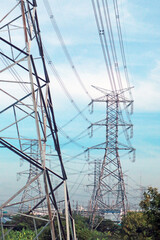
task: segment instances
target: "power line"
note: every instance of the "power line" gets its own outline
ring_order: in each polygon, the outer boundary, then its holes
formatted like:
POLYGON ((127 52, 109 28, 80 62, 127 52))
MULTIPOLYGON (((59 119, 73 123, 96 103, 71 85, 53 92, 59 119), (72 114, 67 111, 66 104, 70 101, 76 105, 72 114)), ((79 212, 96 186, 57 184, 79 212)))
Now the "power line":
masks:
POLYGON ((65 86, 59 74, 50 58, 48 53, 46 49, 44 49, 45 56, 48 63, 51 69, 51 70, 56 78, 58 82, 62 88, 68 98, 78 113, 80 115, 81 115, 84 120, 90 124, 91 124, 91 123, 85 115, 84 115, 82 110, 80 110, 80 109, 76 103, 73 99, 71 95, 65 86))
POLYGON ((87 96, 91 99, 93 98, 91 96, 84 85, 82 80, 81 79, 79 74, 73 62, 73 60, 72 60, 68 50, 66 46, 63 38, 59 28, 57 24, 56 20, 54 16, 48 0, 43 0, 45 7, 49 17, 50 17, 50 20, 55 31, 60 43, 66 57, 71 67, 71 68, 75 75, 82 88, 87 96))
MULTIPOLYGON (((118 6, 117 0, 113 0, 115 15, 117 27, 118 34, 120 46, 122 58, 124 70, 125 75, 128 88, 130 88, 129 76, 128 73, 126 59, 125 55, 124 46, 123 40, 121 27, 120 20, 120 16, 118 6)), ((132 93, 129 89, 129 95, 130 93, 131 100, 133 100, 132 93)))

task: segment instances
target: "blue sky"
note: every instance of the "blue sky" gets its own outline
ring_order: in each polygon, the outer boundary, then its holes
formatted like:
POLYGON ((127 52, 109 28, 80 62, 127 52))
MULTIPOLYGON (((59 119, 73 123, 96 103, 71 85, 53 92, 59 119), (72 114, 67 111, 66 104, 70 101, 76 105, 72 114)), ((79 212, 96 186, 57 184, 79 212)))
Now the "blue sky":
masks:
MULTIPOLYGON (((139 183, 141 178, 141 183, 146 186, 151 185, 160 188, 159 181, 159 170, 160 136, 159 132, 160 128, 160 106, 159 81, 160 65, 159 56, 160 51, 159 8, 159 2, 155 1, 132 1, 122 0, 117 2, 119 3, 120 17, 128 69, 130 77, 131 85, 134 86, 133 92, 134 100, 134 113, 133 117, 134 131, 133 145, 136 149, 136 163, 125 162, 125 167, 129 169, 128 174, 139 183)), ((75 1, 62 1, 51 5, 53 12, 66 44, 85 86, 90 90, 89 86, 90 82, 101 86, 105 84, 106 74, 100 43, 98 37, 95 21, 93 14, 92 6, 90 1, 79 1, 75 3, 75 1)), ((74 98, 83 106, 85 101, 83 97, 79 100, 80 97, 76 90, 80 91, 80 87, 72 88, 70 84, 74 77, 69 69, 65 60, 63 60, 63 55, 59 49, 56 36, 51 33, 55 42, 50 52, 53 52, 54 63, 62 77, 65 77, 65 83, 74 98)), ((43 37, 45 41, 50 43, 51 39, 50 40, 47 35, 43 37)), ((59 116, 59 111, 56 107, 57 113, 57 119, 61 119, 59 116)))
MULTIPOLYGON (((159 174, 160 162, 160 98, 159 89, 160 81, 159 77, 160 71, 160 35, 159 24, 160 26, 159 11, 160 3, 157 1, 144 0, 140 1, 119 0, 119 10, 128 70, 131 83, 134 87, 133 91, 134 103, 134 112, 132 119, 134 126, 134 136, 132 140, 133 147, 136 148, 136 160, 134 163, 126 157, 121 160, 124 171, 128 177, 131 185, 135 186, 130 177, 138 184, 142 183, 143 186, 151 186, 160 188, 159 174)), ((91 1, 82 0, 78 1, 73 0, 69 1, 64 0, 58 1, 54 1, 49 0, 53 13, 73 62, 86 88, 93 98, 99 96, 99 93, 90 86, 93 85, 108 88, 107 75, 100 43, 92 8, 91 1)), ((43 43, 49 54, 66 88, 73 99, 80 109, 87 109, 82 113, 93 122, 97 119, 103 117, 104 111, 102 106, 96 109, 97 115, 89 115, 89 108, 86 108, 90 101, 77 81, 73 72, 65 57, 46 11, 43 1, 39 0, 38 7, 39 19, 43 43)), ((84 151, 87 146, 96 142, 93 135, 92 141, 88 136, 77 141, 77 143, 82 145, 81 147, 75 144, 71 144, 63 145, 69 141, 59 130, 60 141, 66 169, 68 174, 68 181, 71 191, 71 195, 77 194, 77 197, 85 192, 87 197, 87 189, 86 185, 91 179, 91 174, 93 167, 86 161, 87 157, 83 154, 76 158, 71 157, 84 151)), ((77 112, 67 97, 48 66, 51 82, 51 87, 57 123, 58 127, 62 126, 76 115, 77 112)), ((63 129, 65 135, 73 138, 90 125, 80 115, 63 129)), ((115 39, 117 38, 115 30, 115 39)), ((96 139, 99 141, 103 139, 96 139)), ((102 134, 100 133, 99 138, 102 134)))

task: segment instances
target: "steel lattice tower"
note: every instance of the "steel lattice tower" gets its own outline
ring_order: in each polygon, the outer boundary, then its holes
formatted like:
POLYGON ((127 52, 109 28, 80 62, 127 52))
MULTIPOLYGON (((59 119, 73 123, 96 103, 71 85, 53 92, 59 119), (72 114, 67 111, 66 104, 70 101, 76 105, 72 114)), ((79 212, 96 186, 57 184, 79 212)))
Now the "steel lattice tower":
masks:
POLYGON ((128 137, 127 136, 128 144, 127 146, 119 141, 119 132, 121 127, 128 136, 127 131, 132 128, 132 124, 126 122, 123 118, 122 111, 122 107, 125 106, 125 111, 133 102, 124 98, 124 90, 119 91, 115 92, 111 91, 107 91, 97 88, 97 89, 106 94, 104 96, 97 99, 93 100, 93 102, 104 103, 106 104, 106 115, 105 119, 99 121, 93 124, 93 125, 105 127, 106 142, 99 144, 88 149, 88 151, 95 149, 100 150, 104 150, 104 156, 101 165, 100 171, 96 177, 93 178, 97 179, 98 176, 98 181, 94 187, 92 196, 91 201, 92 210, 91 219, 91 228, 93 228, 95 223, 95 216, 103 216, 108 213, 113 213, 115 222, 119 220, 121 212, 124 214, 126 213, 127 197, 126 197, 124 180, 122 170, 119 153, 122 150, 126 150, 130 152, 134 152, 134 150, 130 144, 128 137))
MULTIPOLYGON (((19 208, 19 211, 22 212, 26 212, 30 209, 35 205, 39 203, 38 202, 43 196, 42 185, 39 178, 38 178, 31 184, 28 187, 24 189, 21 201, 22 202, 19 208), (29 205, 28 206, 28 201, 29 199, 33 199, 33 201, 29 201, 29 205)), ((40 161, 40 157, 38 149, 38 142, 34 140, 33 141, 26 143, 23 144, 23 151, 29 155, 33 158, 38 162, 40 161)), ((27 176, 27 179, 26 184, 30 182, 32 178, 34 178, 37 174, 39 169, 31 164, 29 164, 29 169, 21 172, 17 173, 17 175, 20 179, 21 176, 27 176)), ((46 152, 46 160, 49 164, 51 170, 52 169, 51 158, 55 155, 52 153, 51 146, 47 146, 49 147, 48 152, 46 152)), ((43 214, 47 213, 46 212, 46 207, 43 202, 42 204, 40 204, 36 210, 36 213, 43 214)), ((52 175, 51 177, 51 181, 52 185, 54 184, 53 177, 52 175)), ((55 192, 55 196, 58 201, 57 189, 55 192)), ((57 180, 56 179, 55 185, 57 186, 58 184, 57 180)))
MULTIPOLYGON (((34 205, 38 204, 39 200, 41 200, 43 197, 43 193, 41 183, 39 178, 38 177, 35 181, 26 188, 24 189, 23 194, 21 200, 21 204, 19 208, 19 211, 22 212, 26 212, 30 210, 34 205), (29 201, 29 206, 28 204, 28 200, 31 200, 29 199, 33 199, 33 201, 29 201)), ((28 152, 26 153, 32 157, 32 158, 36 159, 37 163, 38 161, 39 163, 40 157, 38 154, 38 142, 33 140, 33 141, 24 144, 23 147, 23 151, 28 152)), ((18 173, 18 176, 28 176, 26 184, 28 184, 31 180, 32 178, 36 177, 36 176, 38 172, 38 168, 30 163, 29 165, 29 169, 18 173)), ((39 205, 39 206, 36 210, 37 213, 45 213, 45 207, 43 203, 39 205)))
MULTIPOLYGON (((50 81, 45 61, 43 46, 41 38, 40 30, 37 11, 37 5, 36 0, 21 0, 16 2, 12 2, 13 5, 9 6, 6 4, 8 11, 1 20, 0 24, 1 38, 0 36, 1 48, 1 63, 0 67, 2 88, 0 89, 3 100, 3 107, 1 111, 0 143, 1 149, 4 148, 27 162, 35 169, 34 174, 26 184, 11 197, 0 206, 1 211, 11 205, 21 204, 22 202, 13 203, 13 200, 17 198, 25 189, 39 179, 43 185, 43 196, 30 210, 27 214, 32 214, 43 202, 47 207, 47 213, 49 217, 48 222, 50 225, 52 239, 76 239, 75 233, 74 222, 72 216, 68 191, 66 182, 67 178, 62 159, 58 136, 58 132, 55 119, 50 88, 50 81), (38 149, 37 154, 40 160, 24 151, 23 146, 24 142, 33 140, 37 142, 38 149), (61 202, 65 202, 65 216, 66 222, 65 227, 62 221, 55 193, 58 188, 62 193, 61 202), (52 145, 55 151, 54 158, 56 169, 50 169, 46 160, 47 145, 52 145), (53 187, 51 181, 52 176, 57 186, 53 187), (58 233, 56 232, 54 226, 56 220, 58 227, 58 233)), ((32 195, 27 201, 33 201, 32 195)), ((4 239, 3 230, 2 237, 4 239)))

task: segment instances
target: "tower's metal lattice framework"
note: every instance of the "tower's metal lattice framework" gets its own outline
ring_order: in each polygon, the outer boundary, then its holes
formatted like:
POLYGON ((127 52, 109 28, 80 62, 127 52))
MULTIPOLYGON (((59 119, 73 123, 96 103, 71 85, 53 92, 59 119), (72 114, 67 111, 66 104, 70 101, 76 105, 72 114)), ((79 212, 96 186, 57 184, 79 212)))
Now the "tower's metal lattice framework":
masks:
MULTIPOLYGON (((31 176, 28 182, 11 197, 3 203, 0 207, 2 211, 10 206, 21 205, 23 201, 21 197, 22 192, 37 181, 40 182, 43 189, 37 200, 26 215, 32 214, 37 208, 43 204, 46 208, 48 218, 48 222, 45 226, 50 224, 51 234, 51 239, 76 239, 74 225, 66 182, 67 178, 62 159, 58 136, 58 132, 53 109, 53 105, 50 88, 50 81, 46 66, 38 19, 36 0, 20 0, 16 2, 13 1, 8 5, 6 0, 6 9, 10 9, 4 15, 0 22, 0 27, 1 35, 0 39, 1 45, 1 61, 0 66, 1 80, 1 95, 3 99, 2 106, 0 113, 1 118, 0 137, 0 149, 6 149, 14 156, 22 159, 35 169, 34 176, 31 176), (65 203, 65 227, 63 223, 55 194, 57 189, 62 193, 60 201, 65 203), (28 154, 24 146, 25 141, 35 141, 38 147, 37 151, 38 159, 34 155, 28 154), (54 146, 54 162, 56 168, 51 169, 46 160, 46 156, 48 145, 54 146), (58 225, 58 232, 55 232, 55 224, 56 220, 58 225), (57 185, 53 187, 51 181, 51 177, 57 185)), ((34 200, 32 195, 26 200, 24 200, 25 204, 34 200)), ((6 239, 5 238, 2 225, 2 239, 6 239)))
MULTIPOLYGON (((43 195, 43 193, 41 183, 39 178, 38 177, 35 181, 26 188, 24 190, 21 198, 21 202, 22 202, 19 207, 19 211, 22 212, 26 212, 30 210, 34 205, 38 204, 39 199, 42 199, 43 195), (29 206, 28 204, 28 200, 31 200, 29 199, 33 199, 33 201, 29 201, 29 206)), ((25 150, 26 153, 33 158, 38 162, 40 161, 40 157, 38 153, 39 153, 38 141, 33 140, 33 141, 23 144, 23 151, 25 150)), ((30 163, 29 165, 29 169, 17 173, 19 180, 24 176, 28 178, 27 179, 26 183, 29 183, 33 177, 34 178, 37 174, 38 172, 38 168, 30 163)), ((45 207, 43 203, 39 205, 39 206, 36 210, 37 214, 45 214, 45 207)))
POLYGON ((104 96, 94 100, 91 102, 105 103, 106 107, 106 114, 105 118, 94 123, 92 127, 95 126, 102 126, 105 128, 106 140, 104 143, 101 143, 88 149, 90 151, 95 149, 104 151, 104 156, 101 165, 100 170, 95 171, 94 182, 94 186, 91 201, 91 228, 93 228, 96 222, 95 219, 97 215, 103 217, 108 214, 113 214, 112 220, 116 221, 120 221, 120 213, 125 214, 127 205, 127 198, 125 190, 125 187, 119 152, 124 150, 134 154, 135 150, 130 144, 128 133, 129 128, 132 132, 132 124, 125 121, 122 114, 122 109, 125 105, 125 109, 132 105, 132 101, 124 98, 124 90, 119 91, 115 92, 111 91, 107 91, 103 89, 96 88, 105 94, 104 96), (119 137, 121 130, 123 133, 123 128, 125 128, 124 132, 126 136, 128 144, 121 143, 119 137))
POLYGON ((134 161, 135 150, 132 146, 130 139, 133 133, 133 126, 130 117, 133 111, 133 100, 126 60, 120 18, 119 9, 117 0, 109 1, 105 0, 105 1, 92 0, 92 5, 103 55, 106 69, 106 83, 104 88, 99 87, 94 87, 103 94, 103 96, 91 101, 91 105, 94 103, 105 105, 105 116, 103 120, 99 119, 89 127, 92 129, 95 125, 105 130, 98 135, 105 135, 103 143, 98 143, 92 147, 88 148, 88 152, 95 151, 99 151, 99 153, 102 157, 100 173, 94 178, 99 180, 97 181, 94 187, 91 201, 92 211, 91 210, 90 224, 91 228, 95 228, 97 216, 105 217, 112 216, 112 220, 116 221, 120 220, 120 214, 126 214, 127 197, 126 197, 124 180, 120 158, 121 158, 121 152, 124 150, 130 154, 133 154, 133 159, 134 161), (132 111, 128 111, 130 107, 132 111))

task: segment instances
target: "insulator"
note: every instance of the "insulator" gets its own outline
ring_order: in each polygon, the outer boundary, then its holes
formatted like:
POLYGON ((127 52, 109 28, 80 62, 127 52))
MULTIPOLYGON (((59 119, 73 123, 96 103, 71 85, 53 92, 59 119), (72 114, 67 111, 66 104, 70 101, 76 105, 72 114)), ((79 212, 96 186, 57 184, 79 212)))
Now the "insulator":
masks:
POLYGON ((131 104, 131 116, 133 113, 133 101, 131 104))
POLYGON ((94 105, 92 100, 91 111, 92 114, 94 110, 94 105))
POLYGON ((93 112, 93 100, 89 105, 90 109, 89 107, 89 113, 92 114, 93 112))
POLYGON ((18 173, 17 172, 16 177, 17 181, 21 180, 20 179, 20 174, 18 173))
POLYGON ((104 29, 101 30, 100 28, 99 33, 100 35, 104 35, 104 29))
POLYGON ((20 158, 20 167, 23 165, 24 161, 24 159, 22 158, 20 158))
POLYGON ((87 152, 89 150, 87 150, 85 151, 84 152, 84 157, 86 160, 87 156, 87 152))
POLYGON ((91 133, 90 132, 90 128, 92 127, 88 127, 87 131, 88 129, 88 135, 90 138, 91 133))
POLYGON ((90 132, 90 138, 94 137, 93 136, 93 125, 91 125, 90 132))
POLYGON ((87 161, 91 160, 90 159, 90 151, 88 149, 88 157, 87 161))
POLYGON ((134 152, 136 152, 134 148, 133 153, 133 162, 135 162, 136 157, 136 153, 134 152))
POLYGON ((130 131, 130 138, 133 138, 133 126, 131 126, 130 131))

